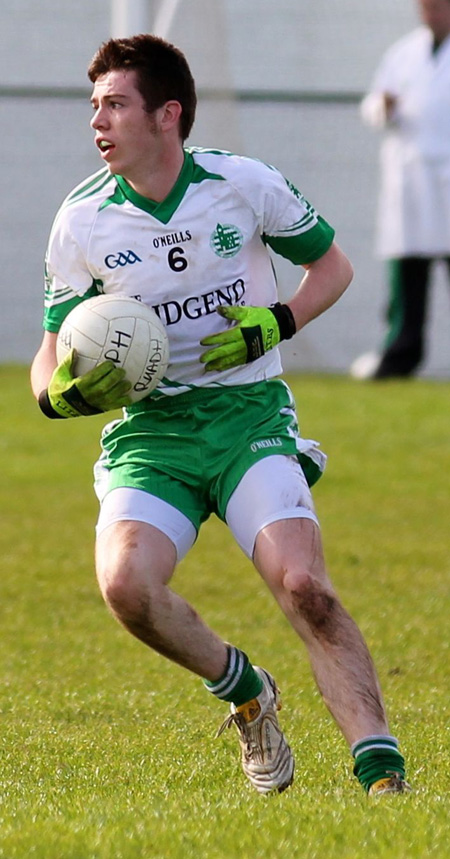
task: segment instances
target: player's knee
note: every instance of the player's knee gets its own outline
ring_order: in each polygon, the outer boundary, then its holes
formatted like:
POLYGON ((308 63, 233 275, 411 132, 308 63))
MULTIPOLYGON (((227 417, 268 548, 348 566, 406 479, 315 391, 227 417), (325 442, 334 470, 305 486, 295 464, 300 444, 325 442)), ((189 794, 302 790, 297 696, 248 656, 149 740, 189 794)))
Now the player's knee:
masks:
POLYGON ((100 590, 105 601, 114 614, 120 615, 128 607, 132 605, 135 600, 134 589, 129 579, 124 575, 119 572, 114 574, 109 573, 99 577, 100 590))
POLYGON ((136 612, 136 608, 142 600, 142 587, 136 574, 128 567, 122 567, 113 563, 109 564, 107 560, 97 565, 97 576, 101 593, 104 600, 113 613, 121 619, 124 616, 130 616, 136 612))
POLYGON ((292 610, 307 626, 314 636, 330 639, 333 637, 333 631, 340 627, 345 613, 336 595, 328 584, 305 572, 294 575, 288 573, 285 577, 285 586, 288 593, 292 610))
POLYGON ((140 583, 120 574, 108 580, 102 592, 105 601, 110 611, 121 624, 131 633, 138 638, 150 644, 152 628, 151 619, 154 613, 152 606, 152 595, 147 588, 140 583))

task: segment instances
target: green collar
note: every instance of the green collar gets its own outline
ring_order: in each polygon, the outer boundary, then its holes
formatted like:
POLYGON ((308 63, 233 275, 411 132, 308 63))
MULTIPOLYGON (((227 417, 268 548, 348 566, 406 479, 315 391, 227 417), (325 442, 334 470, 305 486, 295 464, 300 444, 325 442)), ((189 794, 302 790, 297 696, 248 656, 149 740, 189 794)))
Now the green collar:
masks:
POLYGON ((223 179, 218 175, 209 173, 195 163, 192 154, 185 150, 183 165, 175 184, 165 199, 160 202, 156 202, 137 193, 121 175, 114 175, 123 196, 135 206, 145 211, 164 224, 168 223, 182 200, 190 184, 198 183, 207 178, 214 179, 223 179))

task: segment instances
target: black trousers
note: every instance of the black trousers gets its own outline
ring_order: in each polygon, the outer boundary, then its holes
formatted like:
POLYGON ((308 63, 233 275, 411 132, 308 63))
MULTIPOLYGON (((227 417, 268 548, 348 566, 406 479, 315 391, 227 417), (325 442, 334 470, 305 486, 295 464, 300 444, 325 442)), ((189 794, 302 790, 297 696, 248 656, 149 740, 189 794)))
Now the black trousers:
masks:
MULTIPOLYGON (((423 360, 425 349, 425 331, 431 270, 435 258, 413 256, 389 261, 389 279, 390 293, 387 311, 388 331, 383 350, 380 364, 375 374, 375 378, 384 378, 392 376, 408 376, 413 374, 423 360)), ((445 260, 450 277, 450 258, 446 256, 445 260)))

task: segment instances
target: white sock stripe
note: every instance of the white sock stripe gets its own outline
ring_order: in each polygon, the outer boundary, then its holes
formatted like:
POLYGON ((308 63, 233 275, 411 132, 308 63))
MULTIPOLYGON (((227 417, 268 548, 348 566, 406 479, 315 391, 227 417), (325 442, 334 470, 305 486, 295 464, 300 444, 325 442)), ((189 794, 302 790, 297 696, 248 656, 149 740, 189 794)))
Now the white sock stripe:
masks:
POLYGON ((234 669, 231 677, 229 671, 221 686, 225 687, 219 689, 219 692, 215 691, 216 697, 223 698, 231 693, 241 678, 245 662, 243 654, 240 651, 236 650, 237 658, 237 665, 234 669), (224 686, 225 681, 226 685, 224 686))
POLYGON ((379 744, 373 744, 365 746, 354 753, 354 757, 357 758, 362 754, 370 750, 375 749, 391 749, 398 752, 398 748, 395 744, 381 743, 379 744))
POLYGON ((217 694, 217 692, 222 690, 223 687, 228 685, 230 677, 234 673, 237 656, 236 649, 234 648, 230 648, 230 653, 229 664, 225 676, 218 682, 214 684, 208 684, 208 688, 213 694, 217 694))
POLYGON ((218 697, 221 698, 229 694, 241 678, 245 662, 243 653, 235 647, 230 648, 230 659, 228 669, 224 678, 219 682, 213 685, 208 684, 207 688, 218 697))
POLYGON ((352 744, 351 749, 351 754, 355 757, 368 750, 374 748, 393 748, 398 751, 398 739, 390 736, 374 735, 362 739, 352 744))

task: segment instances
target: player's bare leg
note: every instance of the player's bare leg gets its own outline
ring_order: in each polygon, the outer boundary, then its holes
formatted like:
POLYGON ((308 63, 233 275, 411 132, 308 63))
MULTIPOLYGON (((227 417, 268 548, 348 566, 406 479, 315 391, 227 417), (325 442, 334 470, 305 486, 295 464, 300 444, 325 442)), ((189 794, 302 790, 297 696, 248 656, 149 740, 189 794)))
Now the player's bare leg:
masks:
POLYGON ((201 619, 191 606, 168 587, 176 562, 175 548, 167 536, 157 529, 147 524, 127 521, 108 526, 98 536, 96 551, 97 574, 103 597, 116 618, 136 637, 159 653, 202 677, 210 690, 220 698, 231 703, 233 715, 224 724, 235 722, 241 735, 243 769, 253 786, 260 793, 283 790, 292 783, 295 762, 277 721, 278 694, 273 678, 263 670, 252 666, 245 653, 224 643, 201 619))
POLYGON ((268 585, 291 624, 306 645, 317 684, 326 704, 349 744, 367 736, 388 734, 388 726, 380 688, 372 660, 359 629, 342 606, 326 574, 319 529, 312 521, 305 519, 290 519, 276 522, 263 529, 257 536, 254 557, 255 565, 268 585))
POLYGON ((125 521, 111 525, 101 532, 97 540, 96 551, 97 576, 103 597, 114 615, 132 634, 157 652, 204 678, 214 681, 224 672, 228 656, 226 645, 202 620, 196 612, 186 601, 171 590, 168 585, 176 564, 176 551, 170 539, 159 530, 145 523, 125 521))

